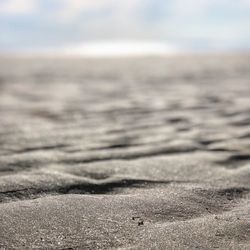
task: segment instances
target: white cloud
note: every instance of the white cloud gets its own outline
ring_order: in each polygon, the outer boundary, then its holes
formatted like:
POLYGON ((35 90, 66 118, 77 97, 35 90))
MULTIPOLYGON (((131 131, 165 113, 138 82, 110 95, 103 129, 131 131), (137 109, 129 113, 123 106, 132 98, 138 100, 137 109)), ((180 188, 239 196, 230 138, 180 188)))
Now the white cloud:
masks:
POLYGON ((7 15, 20 15, 33 13, 39 9, 45 2, 47 6, 52 5, 50 6, 56 5, 57 9, 53 8, 53 9, 48 8, 43 10, 45 15, 54 15, 63 21, 71 21, 79 16, 83 12, 98 11, 107 8, 113 8, 114 12, 113 15, 116 16, 127 14, 130 18, 138 8, 138 6, 147 6, 150 2, 150 6, 157 5, 161 5, 162 9, 166 9, 171 11, 171 16, 175 16, 175 18, 184 18, 191 15, 199 15, 207 11, 211 6, 222 5, 226 7, 227 5, 234 4, 246 8, 250 8, 250 0, 240 0, 236 1, 230 0, 191 0, 187 1, 179 0, 159 0, 154 2, 154 0, 45 0, 0 0, 0 13, 7 15))
POLYGON ((125 0, 127 1, 121 0, 73 0, 75 1, 67 0, 55 0, 59 2, 60 2, 60 8, 57 9, 55 14, 59 21, 68 22, 66 21, 71 21, 78 17, 81 13, 85 12, 89 12, 100 11, 106 9, 112 9, 113 11, 112 16, 116 17, 120 15, 124 15, 127 14, 127 17, 132 16, 134 11, 137 7, 137 6, 142 3, 146 1, 144 0, 125 0))
POLYGON ((5 15, 13 16, 18 15, 24 15, 29 14, 34 12, 38 6, 37 3, 39 2, 36 0, 0 0, 0 14, 5 15))
POLYGON ((210 12, 211 10, 215 11, 217 10, 222 11, 226 13, 228 9, 233 9, 234 7, 236 11, 240 9, 249 11, 250 9, 250 0, 236 0, 238 1, 232 0, 191 0, 187 1, 179 0, 171 0, 166 4, 163 3, 163 8, 168 9, 171 14, 170 15, 173 20, 187 20, 187 22, 189 18, 201 17, 199 18, 204 19, 204 16, 210 12))
POLYGON ((106 6, 111 4, 114 1, 112 0, 104 0, 100 1, 94 0, 75 0, 71 1, 67 0, 56 0, 58 3, 59 1, 61 6, 56 11, 56 17, 64 21, 71 20, 76 17, 82 12, 85 11, 89 11, 101 9, 106 6))
POLYGON ((203 21, 207 14, 212 12, 211 10, 215 11, 217 10, 222 11, 222 10, 226 12, 228 8, 232 8, 232 6, 246 8, 250 7, 250 0, 240 0, 236 1, 232 0, 190 0, 185 2, 182 0, 171 0, 166 4, 163 3, 163 8, 167 10, 169 15, 167 20, 181 21, 185 20, 189 23, 190 19, 195 19, 201 18, 203 21), (247 1, 249 4, 248 6, 246 3, 247 1))
POLYGON ((250 7, 250 0, 239 0, 242 4, 246 4, 245 5, 250 7))

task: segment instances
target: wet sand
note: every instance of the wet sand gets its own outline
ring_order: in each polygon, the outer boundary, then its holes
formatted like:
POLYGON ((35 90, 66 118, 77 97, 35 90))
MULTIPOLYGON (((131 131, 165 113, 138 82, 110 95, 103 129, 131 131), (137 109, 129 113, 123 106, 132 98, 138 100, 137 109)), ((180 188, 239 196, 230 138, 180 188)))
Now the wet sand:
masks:
POLYGON ((250 249, 250 55, 200 55, 196 56, 178 56, 165 58, 121 59, 40 58, 0 57, 0 245, 0 249, 224 249, 250 249))

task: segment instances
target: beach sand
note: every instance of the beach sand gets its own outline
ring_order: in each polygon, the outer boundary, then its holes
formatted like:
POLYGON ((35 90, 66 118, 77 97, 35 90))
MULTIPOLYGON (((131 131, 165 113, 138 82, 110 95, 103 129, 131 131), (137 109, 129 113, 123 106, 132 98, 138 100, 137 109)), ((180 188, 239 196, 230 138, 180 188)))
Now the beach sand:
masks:
POLYGON ((157 58, 117 59, 45 58, 0 57, 0 249, 250 249, 250 55, 188 55, 157 58))

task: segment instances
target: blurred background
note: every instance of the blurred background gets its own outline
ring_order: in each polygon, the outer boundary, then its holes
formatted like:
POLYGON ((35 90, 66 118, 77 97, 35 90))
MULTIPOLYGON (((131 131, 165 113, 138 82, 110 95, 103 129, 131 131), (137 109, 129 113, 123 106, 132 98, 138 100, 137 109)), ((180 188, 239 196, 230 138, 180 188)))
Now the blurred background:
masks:
POLYGON ((156 54, 190 52, 239 51, 248 51, 250 47, 250 0, 192 0, 186 1, 174 0, 56 0, 0 0, 0 53, 70 53, 91 56, 133 54, 156 54))

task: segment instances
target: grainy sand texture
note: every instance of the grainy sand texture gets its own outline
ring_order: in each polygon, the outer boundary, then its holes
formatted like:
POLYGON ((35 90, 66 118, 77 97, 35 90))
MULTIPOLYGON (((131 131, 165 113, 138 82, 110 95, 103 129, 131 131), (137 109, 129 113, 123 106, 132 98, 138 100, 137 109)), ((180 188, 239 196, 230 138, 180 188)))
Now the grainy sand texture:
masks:
POLYGON ((125 59, 41 58, 1 57, 0 62, 0 249, 250 249, 250 55, 212 55, 178 56, 157 58, 125 59))

